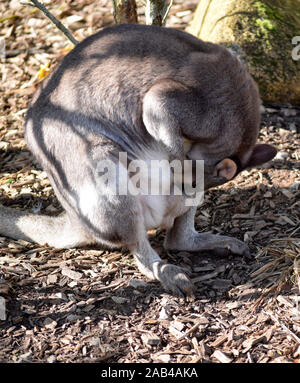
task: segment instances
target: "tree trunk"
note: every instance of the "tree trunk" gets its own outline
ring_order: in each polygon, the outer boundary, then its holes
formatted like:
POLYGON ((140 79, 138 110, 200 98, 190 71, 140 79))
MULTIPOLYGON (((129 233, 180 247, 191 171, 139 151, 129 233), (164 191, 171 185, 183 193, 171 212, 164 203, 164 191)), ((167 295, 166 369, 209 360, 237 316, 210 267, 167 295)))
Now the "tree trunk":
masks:
POLYGON ((156 25, 161 26, 165 24, 165 20, 169 9, 172 3, 172 0, 169 7, 168 6, 168 0, 147 0, 146 7, 146 24, 149 25, 156 25))
POLYGON ((300 104, 300 73, 299 69, 300 63, 300 40, 295 36, 300 35, 300 0, 200 0, 191 25, 188 31, 203 40, 221 44, 237 52, 241 59, 247 62, 250 72, 259 86, 261 96, 264 101, 269 102, 283 103, 287 102, 300 104))
POLYGON ((135 0, 113 0, 114 10, 114 17, 115 21, 117 24, 130 23, 136 23, 138 22, 136 9, 136 4, 135 0))

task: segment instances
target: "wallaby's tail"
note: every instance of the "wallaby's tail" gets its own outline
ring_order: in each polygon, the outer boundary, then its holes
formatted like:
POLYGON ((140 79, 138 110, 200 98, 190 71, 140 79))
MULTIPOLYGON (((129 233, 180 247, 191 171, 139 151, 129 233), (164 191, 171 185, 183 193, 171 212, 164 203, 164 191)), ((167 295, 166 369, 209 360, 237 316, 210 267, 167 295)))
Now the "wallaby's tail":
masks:
POLYGON ((52 217, 44 215, 39 215, 17 210, 16 209, 0 206, 0 235, 1 235, 15 239, 20 239, 31 242, 37 243, 42 245, 47 244, 54 247, 61 248, 69 248, 85 244, 89 242, 87 236, 82 228, 78 227, 70 222, 68 215, 64 213, 56 217, 52 217))

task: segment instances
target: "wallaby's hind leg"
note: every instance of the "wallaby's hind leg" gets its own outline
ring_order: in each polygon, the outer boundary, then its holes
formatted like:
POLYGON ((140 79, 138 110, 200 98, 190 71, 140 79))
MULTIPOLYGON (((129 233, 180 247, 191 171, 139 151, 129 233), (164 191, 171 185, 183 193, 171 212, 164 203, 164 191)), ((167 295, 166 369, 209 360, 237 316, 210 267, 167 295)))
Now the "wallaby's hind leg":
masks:
POLYGON ((193 252, 204 251, 211 251, 219 249, 225 249, 230 251, 231 253, 239 255, 249 255, 249 250, 247 245, 238 239, 226 236, 203 233, 198 233, 194 228, 194 218, 196 210, 196 207, 192 207, 183 215, 175 219, 173 227, 167 231, 164 245, 166 249, 170 250, 189 251, 193 252))

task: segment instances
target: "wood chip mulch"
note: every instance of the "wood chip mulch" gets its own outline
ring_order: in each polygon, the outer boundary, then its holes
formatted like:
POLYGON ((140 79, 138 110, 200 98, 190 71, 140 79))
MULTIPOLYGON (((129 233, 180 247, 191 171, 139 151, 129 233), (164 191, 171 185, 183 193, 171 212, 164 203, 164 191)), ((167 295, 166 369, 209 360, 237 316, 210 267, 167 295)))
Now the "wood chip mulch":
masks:
MULTIPOLYGON (((183 252, 166 253, 162 246, 164 231, 156 230, 150 233, 152 244, 163 258, 186 269, 197 287, 194 297, 185 300, 166 294, 158 283, 149 281, 137 271, 131 255, 125 250, 109 251, 93 248, 62 250, 30 244, 26 242, 0 238, 0 362, 144 362, 181 363, 185 362, 244 363, 298 363, 300 359, 300 250, 300 168, 299 161, 300 105, 264 105, 260 141, 274 144, 280 151, 275 159, 261 168, 245 171, 229 184, 206 193, 204 204, 198 211, 196 222, 198 231, 231 235, 248 242, 253 257, 245 259, 230 255, 194 254, 183 252)), ((54 194, 46 175, 34 161, 24 142, 23 122, 28 102, 43 73, 53 66, 70 48, 69 43, 41 13, 14 0, 3 0, 0 5, 0 109, 0 160, 1 164, 0 204, 52 215, 60 214, 61 208, 54 194)), ((79 41, 102 27, 113 24, 111 1, 44 1, 50 10, 70 29, 79 41)), ((190 21, 197 1, 174 1, 168 21, 169 26, 184 29, 190 21)), ((140 5, 138 13, 143 21, 143 9, 140 5)))

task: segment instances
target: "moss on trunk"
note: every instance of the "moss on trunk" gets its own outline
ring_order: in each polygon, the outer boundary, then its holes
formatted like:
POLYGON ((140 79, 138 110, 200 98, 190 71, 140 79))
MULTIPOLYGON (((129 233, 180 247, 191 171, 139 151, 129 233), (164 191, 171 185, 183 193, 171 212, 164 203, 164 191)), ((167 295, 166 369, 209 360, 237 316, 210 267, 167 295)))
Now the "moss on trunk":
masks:
POLYGON ((233 1, 227 0, 200 0, 192 23, 189 32, 204 40, 222 44, 237 51, 248 64, 249 69, 259 86, 262 99, 266 101, 300 103, 300 60, 296 61, 292 57, 292 52, 295 47, 292 43, 292 38, 300 34, 300 0, 237 0, 233 1))

